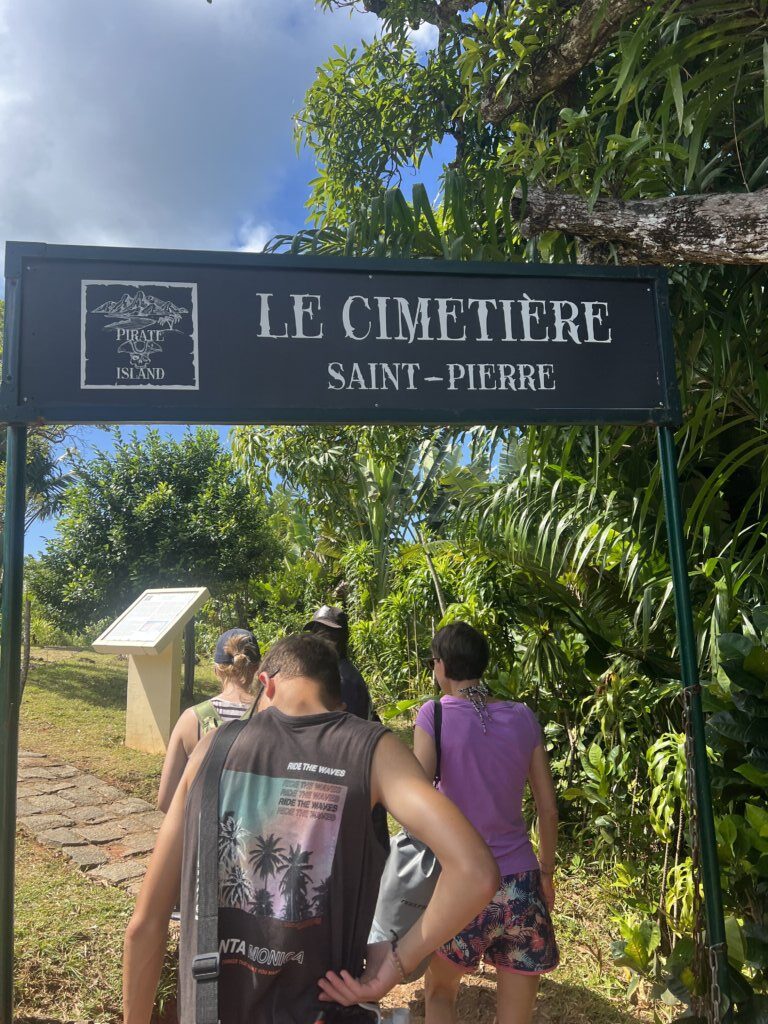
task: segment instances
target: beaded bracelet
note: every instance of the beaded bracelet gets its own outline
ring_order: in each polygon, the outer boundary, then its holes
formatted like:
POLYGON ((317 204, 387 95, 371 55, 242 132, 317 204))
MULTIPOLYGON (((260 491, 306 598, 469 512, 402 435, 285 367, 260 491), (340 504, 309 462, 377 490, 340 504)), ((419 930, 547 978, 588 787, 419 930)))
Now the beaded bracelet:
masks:
POLYGON ((406 983, 406 974, 398 952, 398 935, 392 930, 392 938, 390 941, 392 956, 401 977, 401 982, 406 983))

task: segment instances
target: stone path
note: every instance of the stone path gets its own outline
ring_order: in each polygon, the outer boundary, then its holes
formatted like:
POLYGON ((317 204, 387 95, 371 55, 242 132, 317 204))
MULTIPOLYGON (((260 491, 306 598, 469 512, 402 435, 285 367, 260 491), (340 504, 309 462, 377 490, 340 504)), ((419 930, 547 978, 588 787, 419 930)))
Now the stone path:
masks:
POLYGON ((19 826, 36 841, 59 850, 74 864, 95 881, 119 886, 134 895, 138 892, 163 814, 147 801, 130 796, 121 790, 52 756, 20 750, 17 797, 17 817, 19 826))

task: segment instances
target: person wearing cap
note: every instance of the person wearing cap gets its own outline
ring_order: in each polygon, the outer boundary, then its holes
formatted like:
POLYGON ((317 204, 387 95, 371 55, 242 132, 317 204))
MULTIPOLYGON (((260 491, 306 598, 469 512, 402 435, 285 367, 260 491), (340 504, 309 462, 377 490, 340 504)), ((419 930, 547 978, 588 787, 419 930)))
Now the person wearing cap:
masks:
MULTIPOLYGON (((339 659, 339 670, 341 681, 341 698, 347 712, 358 718, 373 721, 380 724, 380 719, 374 708, 367 685, 362 675, 357 668, 349 659, 347 654, 349 633, 348 616, 341 608, 325 605, 314 613, 312 620, 304 625, 304 630, 331 642, 335 648, 339 659)), ((373 808, 372 818, 375 833, 384 850, 389 852, 390 840, 386 810, 380 804, 373 808)))
POLYGON ((160 781, 157 804, 160 811, 167 812, 192 752, 204 735, 228 721, 241 718, 250 712, 253 704, 252 685, 261 659, 258 643, 253 633, 247 629, 236 628, 225 631, 218 639, 214 655, 214 670, 221 687, 220 695, 187 709, 178 720, 169 741, 160 781))
POLYGON ((380 721, 375 711, 368 688, 362 675, 348 657, 348 645, 349 631, 348 616, 341 608, 324 605, 314 613, 312 620, 305 625, 304 630, 329 640, 336 648, 339 658, 339 667, 341 678, 341 695, 347 711, 359 718, 380 721))

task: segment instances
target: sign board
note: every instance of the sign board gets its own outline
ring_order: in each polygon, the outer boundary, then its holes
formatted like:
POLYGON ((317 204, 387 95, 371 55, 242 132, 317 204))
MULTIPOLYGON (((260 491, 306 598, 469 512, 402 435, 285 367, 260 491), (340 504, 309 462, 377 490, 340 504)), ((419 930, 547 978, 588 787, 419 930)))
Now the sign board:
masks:
POLYGON ((210 598, 207 588, 177 588, 173 589, 148 589, 100 635, 92 645, 97 652, 106 653, 120 652, 153 655, 159 654, 186 622, 210 598))
POLYGON ((78 247, 9 242, 6 257, 7 337, 0 402, 0 419, 5 422, 357 423, 361 422, 482 423, 678 423, 680 415, 668 321, 666 278, 661 269, 321 258, 78 247))

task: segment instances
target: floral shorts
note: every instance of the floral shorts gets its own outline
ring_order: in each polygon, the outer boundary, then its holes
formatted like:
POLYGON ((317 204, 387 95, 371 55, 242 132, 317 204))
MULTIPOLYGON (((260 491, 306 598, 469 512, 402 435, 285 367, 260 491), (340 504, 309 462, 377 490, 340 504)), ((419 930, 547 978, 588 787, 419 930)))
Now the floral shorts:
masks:
POLYGON ((502 877, 500 888, 490 904, 457 936, 438 950, 439 955, 467 973, 476 970, 482 960, 500 970, 526 974, 545 974, 558 966, 559 955, 552 922, 540 891, 540 874, 538 869, 502 877))

